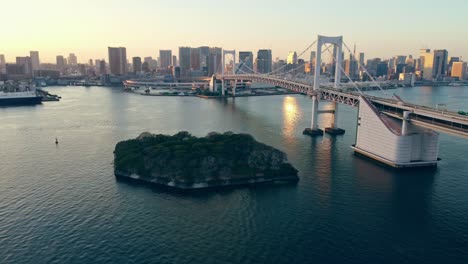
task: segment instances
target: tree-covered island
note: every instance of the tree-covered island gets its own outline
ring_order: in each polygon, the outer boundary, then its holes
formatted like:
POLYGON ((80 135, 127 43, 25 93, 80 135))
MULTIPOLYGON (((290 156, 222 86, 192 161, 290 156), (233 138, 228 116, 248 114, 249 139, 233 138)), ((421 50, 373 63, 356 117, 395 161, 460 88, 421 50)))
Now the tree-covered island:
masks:
POLYGON ((168 186, 181 189, 196 189, 212 187, 239 185, 280 181, 298 181, 297 171, 291 164, 287 163, 287 158, 285 153, 272 147, 258 142, 251 136, 247 134, 236 134, 229 132, 223 134, 211 133, 204 137, 196 137, 186 132, 180 132, 172 136, 151 134, 146 131, 135 139, 119 142, 116 146, 114 153, 114 171, 117 178, 144 182, 168 186))

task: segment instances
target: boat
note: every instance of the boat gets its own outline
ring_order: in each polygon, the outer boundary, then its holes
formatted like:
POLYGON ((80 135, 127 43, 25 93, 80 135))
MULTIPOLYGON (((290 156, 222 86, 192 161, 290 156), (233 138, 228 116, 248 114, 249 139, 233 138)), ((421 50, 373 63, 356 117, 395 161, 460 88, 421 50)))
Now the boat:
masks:
POLYGON ((37 94, 35 90, 31 91, 13 92, 9 92, 1 91, 0 89, 0 106, 11 106, 32 105, 41 104, 42 102, 43 97, 37 94))
POLYGON ((468 116, 468 112, 460 111, 458 111, 458 114, 466 116, 468 116))

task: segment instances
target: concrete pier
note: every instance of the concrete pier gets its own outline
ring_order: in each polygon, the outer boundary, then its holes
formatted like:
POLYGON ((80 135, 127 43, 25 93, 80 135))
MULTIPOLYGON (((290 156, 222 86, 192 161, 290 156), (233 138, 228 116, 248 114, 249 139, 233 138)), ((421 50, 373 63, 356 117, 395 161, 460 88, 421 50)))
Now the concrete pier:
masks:
MULTIPOLYGON (((438 161, 439 138, 439 134, 432 130, 419 127, 412 124, 407 120, 401 121, 388 116, 378 111, 365 97, 361 97, 359 105, 359 113, 356 144, 352 147, 355 152, 395 168, 424 167, 436 166, 438 161)), ((408 119, 409 113, 405 113, 405 118, 408 119)))

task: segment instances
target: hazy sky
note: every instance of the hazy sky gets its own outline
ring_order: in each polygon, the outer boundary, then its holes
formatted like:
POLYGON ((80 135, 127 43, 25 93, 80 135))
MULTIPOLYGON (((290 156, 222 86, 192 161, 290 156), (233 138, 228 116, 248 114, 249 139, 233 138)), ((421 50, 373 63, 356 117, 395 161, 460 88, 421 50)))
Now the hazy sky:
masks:
POLYGON ((73 0, 0 0, 3 25, 0 29, 0 54, 5 54, 7 61, 14 61, 16 56, 25 56, 32 50, 39 50, 42 62, 55 62, 55 56, 75 53, 81 63, 90 59, 107 58, 107 46, 123 46, 127 48, 127 57, 138 56, 157 56, 159 49, 171 49, 178 56, 178 46, 218 46, 229 49, 257 51, 262 48, 272 48, 274 57, 286 57, 289 50, 300 52, 316 39, 316 35, 343 35, 346 43, 351 46, 356 43, 358 51, 365 52, 367 57, 388 57, 399 54, 418 54, 420 48, 447 49, 450 56, 462 56, 468 61, 468 0, 435 1, 431 0, 361 0, 357 1, 343 0, 291 0, 287 1, 267 0, 200 0, 196 1, 180 0, 73 0))

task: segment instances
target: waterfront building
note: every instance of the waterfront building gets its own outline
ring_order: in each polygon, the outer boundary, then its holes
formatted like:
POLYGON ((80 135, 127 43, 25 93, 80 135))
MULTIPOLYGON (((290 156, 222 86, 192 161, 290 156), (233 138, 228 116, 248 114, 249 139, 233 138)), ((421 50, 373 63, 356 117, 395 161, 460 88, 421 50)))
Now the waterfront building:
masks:
POLYGON ((5 65, 6 67, 5 56, 2 54, 0 54, 0 73, 4 73, 6 72, 5 65))
MULTIPOLYGON (((209 60, 210 48, 207 46, 201 46, 203 47, 199 47, 200 59, 200 65, 201 69, 209 67, 208 66, 209 60)), ((205 70, 204 72, 206 72, 205 70)))
POLYGON ((199 71, 200 69, 201 64, 200 57, 200 49, 198 48, 190 48, 190 67, 192 71, 199 71))
POLYGON ((434 55, 433 68, 432 77, 437 80, 447 76, 448 55, 448 51, 446 50, 434 50, 434 55))
POLYGON ((172 50, 159 50, 159 57, 160 67, 163 69, 168 69, 169 67, 169 66, 173 65, 172 56, 172 50))
POLYGON ((110 73, 116 75, 125 75, 127 72, 127 65, 126 48, 124 47, 108 47, 108 56, 110 69, 110 73))
POLYGON ((40 64, 39 53, 38 51, 30 51, 30 55, 31 61, 32 71, 37 70, 40 68, 40 64))
POLYGON ((74 53, 70 53, 68 59, 68 64, 72 66, 76 66, 78 64, 76 55, 74 53))
POLYGON ((422 73, 422 78, 428 80, 432 80, 433 67, 434 59, 434 54, 430 52, 432 51, 429 49, 421 49, 420 52, 420 62, 421 60, 420 70, 422 73))
POLYGON ((257 56, 256 62, 257 66, 257 72, 260 73, 270 73, 272 70, 272 51, 268 49, 263 49, 258 51, 257 56))
POLYGON ((142 62, 141 57, 133 57, 132 60, 133 71, 134 73, 138 73, 142 71, 142 62))
POLYGON ((19 65, 23 66, 24 73, 25 77, 32 77, 33 72, 31 58, 28 56, 24 57, 16 57, 16 64, 19 65))
POLYGON ((99 72, 102 76, 103 75, 107 74, 106 63, 107 62, 103 59, 99 61, 99 72))
POLYGON ((179 47, 179 60, 180 72, 181 78, 185 78, 190 77, 191 63, 191 48, 189 47, 179 47))
POLYGON ((453 62, 451 74, 451 77, 458 77, 459 80, 466 80, 468 76, 467 75, 467 62, 453 62))

